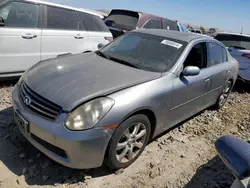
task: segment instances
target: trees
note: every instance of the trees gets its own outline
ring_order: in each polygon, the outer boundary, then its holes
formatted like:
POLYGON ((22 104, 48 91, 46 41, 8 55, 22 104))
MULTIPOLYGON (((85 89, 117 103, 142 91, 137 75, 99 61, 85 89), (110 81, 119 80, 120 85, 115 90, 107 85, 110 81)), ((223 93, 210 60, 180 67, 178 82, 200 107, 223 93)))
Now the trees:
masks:
POLYGON ((203 34, 207 33, 206 32, 205 28, 202 26, 200 26, 200 29, 202 33, 203 34))
POLYGON ((215 33, 216 31, 216 29, 214 28, 210 28, 209 31, 211 33, 215 33))

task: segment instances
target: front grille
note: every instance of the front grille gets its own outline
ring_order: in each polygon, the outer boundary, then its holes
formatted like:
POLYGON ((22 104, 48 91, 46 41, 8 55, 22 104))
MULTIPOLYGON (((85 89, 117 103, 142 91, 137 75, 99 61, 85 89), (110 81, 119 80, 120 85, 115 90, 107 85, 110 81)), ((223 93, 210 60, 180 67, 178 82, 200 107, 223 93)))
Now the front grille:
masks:
POLYGON ((54 153, 59 156, 64 157, 62 158, 67 158, 67 156, 64 150, 49 143, 45 141, 33 134, 31 134, 31 137, 37 142, 45 148, 50 151, 54 153))
POLYGON ((31 111, 40 116, 49 120, 54 121, 61 112, 62 111, 62 107, 59 106, 44 98, 33 91, 23 82, 22 82, 20 86, 19 96, 24 105, 31 111), (25 99, 28 99, 26 98, 30 99, 29 104, 25 103, 25 99))

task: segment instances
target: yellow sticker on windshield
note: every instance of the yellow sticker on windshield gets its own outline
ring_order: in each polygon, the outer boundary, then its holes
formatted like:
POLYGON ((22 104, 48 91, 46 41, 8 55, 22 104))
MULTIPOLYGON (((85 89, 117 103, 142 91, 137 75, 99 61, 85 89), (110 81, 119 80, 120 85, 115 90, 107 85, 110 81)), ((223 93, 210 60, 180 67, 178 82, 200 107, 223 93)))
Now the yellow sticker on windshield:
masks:
POLYGON ((182 47, 183 45, 179 43, 171 41, 164 39, 161 43, 166 45, 174 47, 178 49, 182 47))

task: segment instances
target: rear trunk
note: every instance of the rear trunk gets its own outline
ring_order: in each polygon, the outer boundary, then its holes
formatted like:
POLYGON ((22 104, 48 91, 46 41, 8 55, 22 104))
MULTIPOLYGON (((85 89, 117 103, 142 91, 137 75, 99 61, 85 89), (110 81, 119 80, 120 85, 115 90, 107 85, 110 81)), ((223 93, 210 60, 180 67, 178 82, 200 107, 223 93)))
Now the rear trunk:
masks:
POLYGON ((126 10, 112 10, 106 19, 104 20, 106 25, 108 26, 113 36, 113 38, 116 38, 125 33, 128 31, 130 31, 136 29, 137 24, 139 20, 139 13, 137 12, 126 10))

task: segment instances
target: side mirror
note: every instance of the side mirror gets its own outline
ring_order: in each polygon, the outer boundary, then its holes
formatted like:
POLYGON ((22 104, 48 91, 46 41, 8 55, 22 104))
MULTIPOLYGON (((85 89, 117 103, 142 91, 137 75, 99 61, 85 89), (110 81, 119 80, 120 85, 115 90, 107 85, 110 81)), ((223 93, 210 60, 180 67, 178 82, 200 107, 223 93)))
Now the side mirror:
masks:
POLYGON ((5 23, 3 18, 1 16, 0 18, 0 26, 5 26, 5 23))
POLYGON ((250 144, 240 139, 230 135, 226 136, 224 136, 220 138, 215 142, 215 146, 219 156, 223 161, 225 164, 234 174, 239 180, 245 180, 250 177, 250 162, 249 164, 250 158, 250 144))
POLYGON ((100 49, 105 46, 103 45, 105 44, 99 43, 101 44, 98 44, 97 48, 100 49))
POLYGON ((185 76, 195 76, 199 74, 200 73, 200 69, 198 67, 194 66, 188 66, 183 70, 182 75, 185 76))

